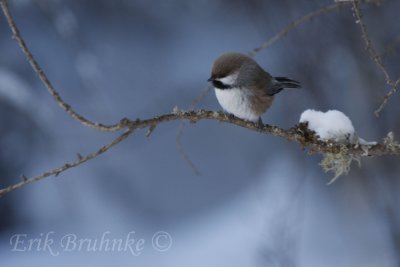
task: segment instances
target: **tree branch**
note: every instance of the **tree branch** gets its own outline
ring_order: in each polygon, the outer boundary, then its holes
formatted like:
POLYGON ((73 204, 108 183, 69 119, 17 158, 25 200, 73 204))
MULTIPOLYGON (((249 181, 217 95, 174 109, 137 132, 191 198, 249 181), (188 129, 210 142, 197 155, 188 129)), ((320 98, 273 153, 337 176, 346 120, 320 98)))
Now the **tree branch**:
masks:
POLYGON ((378 108, 374 113, 378 118, 380 113, 387 103, 390 97, 397 91, 400 82, 400 78, 396 81, 392 80, 385 66, 384 65, 380 56, 376 51, 369 37, 365 24, 363 20, 363 15, 360 6, 360 0, 352 0, 354 15, 356 19, 356 22, 360 27, 362 38, 364 40, 366 47, 371 59, 373 60, 380 70, 384 76, 387 85, 388 85, 392 88, 383 99, 381 104, 378 108))
POLYGON ((172 113, 166 114, 143 120, 138 119, 134 120, 125 119, 121 120, 120 124, 127 129, 125 132, 109 144, 102 147, 98 150, 85 156, 80 156, 77 161, 71 162, 31 178, 25 178, 20 182, 9 186, 0 190, 0 196, 20 188, 33 182, 38 181, 50 176, 56 176, 63 172, 80 165, 85 162, 95 158, 109 150, 110 148, 124 140, 137 129, 148 128, 153 129, 160 124, 178 120, 187 120, 193 124, 201 120, 214 120, 231 124, 264 134, 268 134, 286 139, 297 143, 303 148, 308 147, 311 153, 318 153, 322 154, 329 153, 335 154, 342 153, 344 145, 348 154, 354 156, 371 156, 394 155, 400 155, 400 145, 393 141, 393 136, 390 142, 371 146, 355 145, 345 145, 336 143, 332 141, 323 141, 319 140, 315 133, 309 130, 306 124, 300 124, 288 129, 283 129, 279 127, 265 124, 261 129, 257 123, 243 120, 239 118, 220 112, 202 110, 196 111, 184 111, 176 110, 172 113))
POLYGON ((376 111, 374 111, 375 116, 379 117, 380 113, 386 105, 390 97, 395 93, 396 93, 400 84, 400 77, 398 80, 394 82, 393 86, 392 86, 390 91, 385 95, 382 101, 382 102, 376 111))
MULTIPOLYGON (((100 149, 85 156, 78 155, 78 160, 70 162, 36 176, 29 178, 22 174, 20 182, 8 186, 0 190, 0 197, 10 192, 23 187, 29 184, 51 176, 56 176, 63 172, 80 165, 99 156, 107 151, 112 147, 123 141, 137 129, 144 128, 148 128, 148 137, 159 124, 177 120, 187 120, 193 123, 206 119, 228 123, 254 131, 279 137, 298 143, 302 148, 309 147, 309 153, 332 154, 341 154, 345 153, 354 157, 365 156, 400 155, 400 145, 394 139, 392 135, 388 135, 382 144, 378 144, 373 146, 351 145, 340 144, 330 141, 325 142, 318 139, 314 132, 309 131, 306 124, 300 124, 288 129, 283 129, 276 126, 264 125, 261 129, 257 123, 249 122, 227 114, 219 112, 201 110, 199 111, 181 111, 177 109, 172 113, 159 116, 144 120, 137 119, 135 120, 123 119, 118 123, 111 125, 107 125, 91 121, 73 110, 60 96, 49 80, 40 66, 34 58, 23 39, 10 13, 7 0, 0 0, 0 5, 15 39, 33 69, 47 89, 61 108, 73 118, 83 125, 102 131, 113 132, 125 129, 125 132, 119 136, 110 143, 103 146, 100 149)), ((287 34, 288 32, 304 22, 308 21, 321 14, 332 11, 340 7, 344 2, 337 3, 323 7, 304 16, 292 22, 280 32, 251 52, 253 55, 258 52, 268 47, 287 34)), ((361 14, 358 10, 358 15, 363 34, 364 40, 369 40, 364 25, 361 20, 361 14)), ((372 56, 376 54, 370 42, 366 42, 372 56)), ((378 63, 382 60, 373 56, 374 60, 378 63)), ((399 85, 400 79, 394 83, 395 87, 399 85)), ((358 1, 355 5, 358 7, 358 1)))
MULTIPOLYGON (((280 31, 271 37, 259 46, 248 52, 249 56, 253 57, 262 50, 266 49, 284 37, 292 30, 304 23, 312 20, 320 15, 334 11, 341 8, 342 5, 349 4, 349 0, 337 0, 334 4, 327 5, 313 11, 291 22, 285 27, 280 31)), ((182 122, 179 127, 176 140, 177 148, 184 160, 185 160, 196 175, 199 175, 200 173, 184 148, 181 143, 181 141, 185 124, 186 123, 182 122)), ((188 109, 193 110, 197 103, 199 103, 207 94, 210 90, 210 87, 201 91, 201 92, 197 98, 193 100, 191 107, 188 109)), ((371 0, 369 1, 365 1, 365 3, 378 3, 382 0, 371 0)))
POLYGON ((39 175, 29 178, 24 175, 21 176, 22 178, 20 182, 11 185, 4 188, 0 189, 0 197, 1 197, 10 192, 16 190, 34 182, 39 181, 45 178, 52 176, 57 176, 61 173, 65 171, 78 166, 86 162, 95 158, 104 153, 114 146, 126 139, 129 135, 133 133, 133 129, 129 129, 115 139, 110 143, 101 147, 100 149, 85 156, 78 155, 78 160, 67 163, 61 166, 45 172, 39 175))
POLYGON ((310 21, 316 17, 320 16, 320 15, 334 11, 338 9, 342 6, 346 4, 346 2, 336 2, 333 4, 327 5, 322 7, 303 16, 295 20, 290 23, 284 28, 259 46, 255 48, 251 51, 249 53, 250 56, 255 56, 255 54, 269 47, 279 40, 284 37, 292 30, 304 23, 310 21))
MULTIPOLYGON (((182 144, 181 140, 183 135, 184 128, 186 124, 183 120, 179 126, 176 138, 176 144, 178 151, 181 155, 183 159, 187 162, 191 169, 192 169, 193 173, 199 176, 201 174, 195 164, 191 159, 189 155, 186 151, 182 144)), ((193 99, 191 104, 189 108, 189 110, 194 110, 197 104, 202 101, 203 98, 210 92, 211 88, 212 87, 208 86, 207 87, 201 90, 199 95, 194 99, 193 99)))
POLYGON ((121 125, 119 123, 112 125, 105 125, 100 123, 94 122, 88 119, 81 115, 77 112, 68 104, 62 99, 60 95, 54 87, 43 70, 30 51, 21 35, 19 30, 10 12, 7 0, 1 0, 0 3, 1 8, 7 21, 8 25, 12 32, 12 38, 15 39, 25 56, 27 60, 30 64, 32 68, 49 92, 54 99, 63 110, 73 118, 85 126, 96 129, 100 131, 113 132, 117 131, 121 129, 121 125))

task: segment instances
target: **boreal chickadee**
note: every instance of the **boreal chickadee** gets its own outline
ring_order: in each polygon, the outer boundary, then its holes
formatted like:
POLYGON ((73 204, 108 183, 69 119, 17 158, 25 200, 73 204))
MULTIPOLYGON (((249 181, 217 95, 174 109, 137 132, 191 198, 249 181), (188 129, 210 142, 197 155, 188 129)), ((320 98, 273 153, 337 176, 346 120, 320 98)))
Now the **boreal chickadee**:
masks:
POLYGON ((261 115, 270 107, 274 99, 275 94, 279 93, 283 88, 300 88, 300 83, 294 80, 284 77, 273 77, 259 66, 256 61, 245 54, 231 52, 223 54, 215 60, 212 69, 211 77, 207 80, 213 83, 218 101, 224 110, 242 119, 257 122, 262 125, 261 115))

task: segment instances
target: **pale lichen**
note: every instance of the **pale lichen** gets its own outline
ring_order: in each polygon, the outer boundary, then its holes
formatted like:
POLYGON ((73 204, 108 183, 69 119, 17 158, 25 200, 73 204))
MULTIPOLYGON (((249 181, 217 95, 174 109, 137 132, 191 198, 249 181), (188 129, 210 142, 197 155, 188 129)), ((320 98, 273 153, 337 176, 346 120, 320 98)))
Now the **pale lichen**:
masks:
POLYGON ((334 177, 329 181, 328 185, 332 184, 336 180, 341 176, 346 174, 350 171, 350 167, 353 160, 357 161, 359 166, 361 165, 360 157, 352 155, 350 155, 348 149, 345 145, 341 145, 339 153, 325 153, 322 160, 320 164, 325 172, 333 171, 334 177))
POLYGON ((385 138, 383 140, 385 145, 389 151, 395 151, 400 149, 400 144, 396 141, 394 139, 394 134, 393 132, 389 132, 385 138))
POLYGON ((174 107, 172 111, 173 114, 177 115, 181 115, 184 111, 180 109, 179 108, 178 106, 174 106, 174 107))

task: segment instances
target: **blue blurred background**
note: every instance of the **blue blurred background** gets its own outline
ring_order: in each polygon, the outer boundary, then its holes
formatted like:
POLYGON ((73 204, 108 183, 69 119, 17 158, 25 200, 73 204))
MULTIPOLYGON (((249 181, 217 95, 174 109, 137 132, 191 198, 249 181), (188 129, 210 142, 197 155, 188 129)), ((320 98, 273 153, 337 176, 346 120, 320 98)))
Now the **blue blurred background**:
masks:
MULTIPOLYGON (((197 177, 177 149, 176 140, 180 121, 160 125, 148 139, 145 130, 138 131, 127 140, 98 158, 60 175, 25 187, 0 198, 0 248, 1 266, 108 266, 117 263, 124 266, 329 266, 400 266, 399 158, 387 157, 363 159, 361 169, 354 165, 350 173, 330 186, 325 186, 333 175, 324 173, 318 165, 320 155, 309 156, 296 145, 280 138, 264 135, 211 120, 185 126, 181 144, 202 174, 197 177), (94 240, 109 232, 108 238, 124 239, 133 231, 135 240, 145 240, 139 255, 135 256, 129 251, 63 251, 60 241, 69 233, 81 239, 94 240), (13 234, 25 234, 25 246, 29 239, 43 239, 50 233, 54 243, 51 248, 60 252, 57 257, 42 247, 13 252, 13 234), (159 230, 171 235, 160 240, 165 249, 157 250, 152 239, 159 230)), ((122 0, 106 1, 16 0, 10 2, 10 8, 28 45, 63 98, 80 113, 95 121, 112 124, 123 117, 144 118, 171 112, 175 105, 186 110, 206 86, 213 60, 225 51, 249 52, 293 20, 332 1, 203 0, 199 1, 172 0, 168 1, 122 0)), ((306 109, 339 109, 350 117, 359 134, 366 139, 379 141, 390 131, 399 133, 399 93, 393 96, 379 118, 373 115, 387 89, 383 76, 368 56, 349 5, 334 12, 323 15, 297 28, 272 46, 256 55, 256 60, 273 75, 287 76, 302 82, 303 90, 288 90, 281 93, 263 119, 267 123, 289 128, 298 122, 301 112, 306 109)), ((33 176, 95 150, 116 136, 83 127, 60 109, 37 78, 14 41, 3 16, 0 20, 0 148, 0 183, 2 187, 19 181, 20 175, 33 176)), ((386 48, 400 36, 399 0, 386 0, 380 5, 363 5, 365 20, 372 40, 394 78, 400 75, 398 47, 386 48)), ((221 110, 212 91, 196 107, 206 109, 221 110)))

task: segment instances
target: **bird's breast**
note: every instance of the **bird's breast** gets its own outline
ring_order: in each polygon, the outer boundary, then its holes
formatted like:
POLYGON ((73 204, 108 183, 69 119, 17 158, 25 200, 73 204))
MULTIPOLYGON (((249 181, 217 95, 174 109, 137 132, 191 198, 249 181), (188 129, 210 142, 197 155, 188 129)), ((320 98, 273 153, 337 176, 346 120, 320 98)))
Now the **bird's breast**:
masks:
POLYGON ((217 99, 222 108, 228 112, 240 118, 247 120, 253 121, 257 121, 260 115, 255 110, 252 105, 251 97, 255 97, 248 91, 240 88, 233 88, 222 90, 215 87, 215 91, 217 99))

